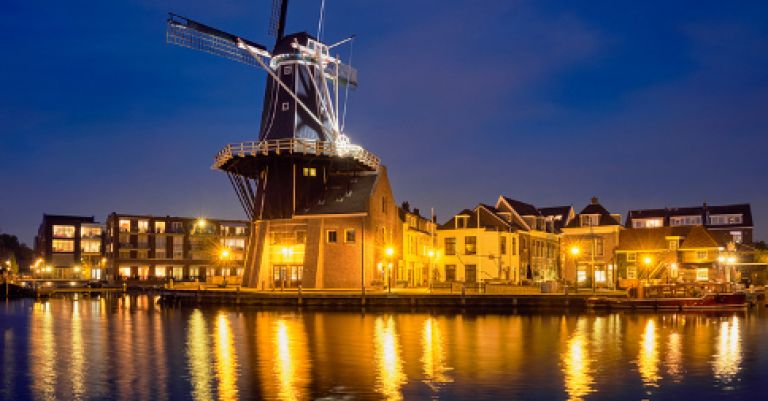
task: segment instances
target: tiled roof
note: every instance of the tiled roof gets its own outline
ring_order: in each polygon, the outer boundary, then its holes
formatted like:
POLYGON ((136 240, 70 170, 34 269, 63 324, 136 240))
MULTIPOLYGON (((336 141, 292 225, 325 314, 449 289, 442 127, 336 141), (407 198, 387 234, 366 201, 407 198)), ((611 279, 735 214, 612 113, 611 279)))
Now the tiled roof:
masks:
POLYGON ((520 216, 539 216, 541 215, 539 211, 536 207, 531 204, 516 200, 505 196, 504 198, 515 210, 520 216))
POLYGON ((482 228, 502 230, 506 231, 511 229, 514 227, 501 216, 497 214, 497 210, 491 206, 483 204, 479 204, 474 210, 464 209, 439 226, 438 229, 443 230, 447 230, 456 229, 454 218, 460 215, 468 215, 469 217, 466 228, 482 228), (479 224, 478 221, 478 215, 479 217, 479 224))
POLYGON ((554 226, 555 230, 559 232, 565 225, 568 221, 566 220, 569 218, 572 207, 570 206, 558 206, 552 207, 539 208, 539 211, 542 216, 548 217, 561 216, 560 220, 554 220, 554 226))
POLYGON ((679 245, 679 249, 711 248, 717 248, 721 246, 709 230, 701 226, 681 226, 677 227, 635 228, 622 230, 619 235, 619 244, 616 249, 619 251, 633 251, 669 249, 668 237, 683 237, 683 242, 679 245))
POLYGON ((706 228, 702 226, 694 226, 690 227, 690 231, 681 245, 680 248, 686 249, 697 248, 718 248, 720 245, 706 228))
POLYGON ((374 188, 378 175, 376 174, 368 174, 364 175, 329 175, 327 188, 321 201, 317 202, 302 210, 297 210, 296 215, 313 215, 336 214, 362 213, 368 211, 370 195, 374 188))
POLYGON ((669 218, 676 216, 701 216, 702 222, 705 226, 711 227, 745 226, 752 227, 753 223, 750 204, 712 205, 703 204, 702 206, 684 207, 657 209, 652 209, 630 210, 627 214, 626 227, 632 227, 632 219, 657 218, 664 218, 664 225, 669 225, 669 218), (719 214, 742 214, 742 223, 737 224, 715 225, 710 225, 707 218, 709 216, 719 214))

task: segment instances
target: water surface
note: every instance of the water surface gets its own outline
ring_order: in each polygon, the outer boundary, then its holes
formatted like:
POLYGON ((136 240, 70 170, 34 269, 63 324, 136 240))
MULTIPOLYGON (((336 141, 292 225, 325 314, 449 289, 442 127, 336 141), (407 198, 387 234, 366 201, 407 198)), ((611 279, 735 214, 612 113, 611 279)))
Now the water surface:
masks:
POLYGON ((212 400, 257 399, 294 400, 334 399, 365 400, 433 399, 630 400, 697 399, 757 399, 768 390, 768 354, 765 343, 768 332, 768 315, 762 311, 714 316, 687 314, 578 314, 556 313, 493 314, 388 313, 330 312, 220 308, 163 308, 146 295, 109 298, 64 298, 38 302, 27 300, 0 303, 0 400, 168 400, 175 399, 212 400))

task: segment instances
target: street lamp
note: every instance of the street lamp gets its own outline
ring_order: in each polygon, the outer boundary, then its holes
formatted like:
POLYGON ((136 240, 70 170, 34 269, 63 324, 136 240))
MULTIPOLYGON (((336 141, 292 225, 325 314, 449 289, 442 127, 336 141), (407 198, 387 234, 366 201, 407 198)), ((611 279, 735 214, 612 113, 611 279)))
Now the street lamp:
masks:
POLYGON ((391 293, 392 270, 392 263, 391 259, 394 254, 394 248, 390 246, 388 246, 385 250, 385 254, 387 258, 387 265, 388 287, 388 293, 391 293))
POLYGON ((569 251, 572 256, 574 267, 576 274, 576 292, 578 292, 579 284, 580 281, 582 281, 580 276, 579 274, 579 270, 577 262, 577 258, 581 252, 581 250, 579 246, 573 245, 569 250, 569 251))

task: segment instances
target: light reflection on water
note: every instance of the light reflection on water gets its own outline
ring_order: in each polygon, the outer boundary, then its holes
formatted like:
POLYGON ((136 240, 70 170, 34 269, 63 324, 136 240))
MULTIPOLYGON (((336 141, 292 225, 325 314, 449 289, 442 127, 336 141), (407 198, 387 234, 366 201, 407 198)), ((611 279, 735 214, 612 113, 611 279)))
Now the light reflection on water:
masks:
POLYGON ((592 364, 587 346, 587 340, 585 332, 586 318, 582 317, 578 321, 576 325, 576 329, 567 341, 566 349, 562 356, 561 364, 563 368, 565 392, 568 394, 568 399, 574 401, 583 400, 585 396, 594 391, 593 386, 593 374, 591 366, 592 364))
POLYGON ((0 306, 0 333, 3 339, 0 398, 17 400, 94 399, 169 399, 224 400, 257 398, 283 400, 340 399, 492 399, 509 398, 577 400, 664 397, 665 392, 684 391, 704 399, 756 389, 768 390, 767 382, 746 373, 765 365, 760 339, 768 335, 768 316, 757 314, 728 316, 612 314, 602 316, 553 314, 493 315, 410 314, 173 308, 164 310, 147 297, 120 297, 112 299, 55 299, 45 302, 24 301, 0 306))
POLYGON ((375 321, 375 333, 374 342, 376 362, 377 382, 376 389, 388 400, 399 400, 403 398, 400 387, 408 381, 403 371, 403 366, 401 358, 401 351, 395 322, 393 316, 378 316, 375 321))

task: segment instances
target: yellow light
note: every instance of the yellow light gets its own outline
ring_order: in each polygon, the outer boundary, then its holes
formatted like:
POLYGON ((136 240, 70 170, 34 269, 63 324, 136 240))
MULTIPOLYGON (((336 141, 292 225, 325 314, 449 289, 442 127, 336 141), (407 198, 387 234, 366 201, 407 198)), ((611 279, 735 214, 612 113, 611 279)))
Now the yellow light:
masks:
POLYGON ((206 219, 201 217, 197 219, 196 224, 198 227, 203 228, 207 225, 207 223, 206 219))
POLYGON ((732 256, 730 256, 727 258, 727 262, 730 264, 732 264, 736 262, 736 258, 732 256))
POLYGON ((570 250, 571 254, 575 256, 580 254, 580 248, 576 246, 572 246, 570 250))
POLYGON ((385 252, 388 257, 390 257, 394 255, 394 248, 390 246, 385 249, 385 252))
POLYGON ((292 247, 288 246, 284 246, 283 248, 282 246, 281 253, 282 253, 284 257, 290 257, 292 256, 294 252, 292 247))
POLYGON ((73 270, 75 271, 73 272, 78 272, 80 271, 80 267, 78 266, 74 266, 73 270))
POLYGON ((726 259, 724 255, 723 257, 722 255, 718 257, 718 262, 722 263, 725 262, 726 259))
POLYGON ((644 263, 647 265, 650 265, 652 262, 652 258, 648 256, 647 255, 644 259, 644 263))
POLYGON ((221 259, 225 259, 229 257, 230 256, 230 252, 229 250, 225 248, 226 249, 222 249, 220 255, 221 259))
POLYGON ((434 250, 431 250, 431 248, 428 252, 428 256, 431 258, 435 256, 435 254, 434 250))

